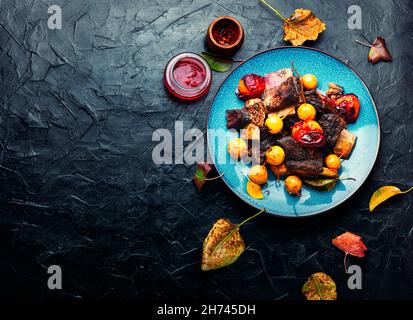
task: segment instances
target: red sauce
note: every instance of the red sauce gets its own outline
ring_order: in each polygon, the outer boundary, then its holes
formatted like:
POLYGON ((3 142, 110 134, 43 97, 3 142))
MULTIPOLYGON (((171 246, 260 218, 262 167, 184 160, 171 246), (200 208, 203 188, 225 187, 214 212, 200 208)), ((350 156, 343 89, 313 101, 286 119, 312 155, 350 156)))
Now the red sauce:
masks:
POLYGON ((165 69, 164 78, 164 82, 166 87, 171 94, 176 97, 183 100, 194 100, 198 99, 208 92, 211 84, 212 76, 211 71, 206 61, 201 57, 192 53, 183 53, 176 56, 170 60, 165 69))
POLYGON ((189 89, 198 87, 204 82, 206 75, 205 69, 201 63, 197 60, 189 57, 181 60, 177 62, 173 70, 173 76, 175 80, 181 87, 189 89))

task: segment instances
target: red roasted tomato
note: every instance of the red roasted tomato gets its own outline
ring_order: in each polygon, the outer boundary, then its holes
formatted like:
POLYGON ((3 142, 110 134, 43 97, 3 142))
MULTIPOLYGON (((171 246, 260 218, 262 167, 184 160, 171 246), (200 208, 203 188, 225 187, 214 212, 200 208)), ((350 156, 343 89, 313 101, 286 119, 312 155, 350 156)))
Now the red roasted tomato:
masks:
POLYGON ((258 75, 252 74, 248 74, 246 75, 240 79, 238 86, 237 92, 236 92, 239 98, 243 100, 249 100, 249 99, 261 97, 261 96, 265 89, 265 82, 264 78, 258 75))
POLYGON ((326 141, 324 133, 318 122, 312 120, 310 121, 302 121, 296 122, 292 128, 292 137, 298 141, 303 147, 323 147, 326 141))
POLYGON ((360 104, 359 100, 357 96, 353 94, 345 94, 336 99, 335 102, 336 106, 335 107, 338 113, 349 123, 354 123, 358 117, 360 108, 360 104))

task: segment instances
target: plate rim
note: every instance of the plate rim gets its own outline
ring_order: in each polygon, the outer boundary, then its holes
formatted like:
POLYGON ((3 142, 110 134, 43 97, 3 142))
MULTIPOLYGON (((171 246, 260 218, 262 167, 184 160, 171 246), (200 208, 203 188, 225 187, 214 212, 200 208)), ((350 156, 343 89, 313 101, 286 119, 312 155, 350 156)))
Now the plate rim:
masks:
MULTIPOLYGON (((208 134, 209 128, 208 124, 212 107, 218 93, 225 82, 234 72, 244 64, 255 57, 268 52, 289 49, 302 49, 314 51, 324 54, 338 61, 351 70, 358 77, 365 88, 373 104, 375 114, 377 121, 378 134, 376 151, 372 163, 364 180, 347 196, 329 208, 324 210, 320 210, 313 213, 301 216, 290 216, 264 211, 263 213, 268 216, 268 215, 273 217, 287 219, 304 219, 319 216, 331 211, 341 205, 353 196, 364 184, 370 175, 376 163, 380 147, 381 139, 381 130, 380 119, 377 107, 376 102, 369 88, 363 79, 353 67, 347 64, 341 59, 332 54, 320 49, 306 46, 297 46, 287 45, 267 49, 254 54, 250 56, 229 72, 229 74, 225 76, 216 90, 207 111, 206 120, 207 147, 208 157, 214 166, 217 172, 221 174, 216 165, 211 148, 210 139, 208 134)), ((222 180, 230 191, 246 204, 256 209, 265 210, 265 207, 258 207, 248 202, 239 195, 232 189, 224 178, 222 180)))

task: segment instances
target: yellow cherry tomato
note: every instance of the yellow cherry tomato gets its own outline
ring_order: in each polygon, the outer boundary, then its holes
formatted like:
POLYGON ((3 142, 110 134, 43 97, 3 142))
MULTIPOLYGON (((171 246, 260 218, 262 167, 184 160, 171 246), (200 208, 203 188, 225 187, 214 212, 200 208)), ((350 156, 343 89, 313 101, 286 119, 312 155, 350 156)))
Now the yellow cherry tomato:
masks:
POLYGON ((341 166, 341 162, 339 157, 338 156, 334 154, 329 154, 325 159, 325 163, 327 167, 327 168, 332 169, 338 170, 341 166))
POLYGON ((248 153, 248 149, 247 144, 243 139, 239 138, 235 138, 228 143, 228 151, 231 157, 235 159, 238 159, 243 157, 247 155, 248 153))
POLYGON ((314 120, 316 115, 316 111, 314 107, 311 104, 305 103, 299 106, 297 110, 298 117, 302 120, 306 120, 304 121, 310 120, 314 120))
POLYGON ((268 178, 268 173, 266 167, 263 165, 254 165, 256 166, 252 166, 249 172, 248 176, 250 180, 251 181, 259 185, 264 184, 267 182, 268 178))
POLYGON ((285 153, 282 147, 278 146, 272 146, 266 153, 266 160, 268 164, 275 166, 277 166, 283 163, 285 158, 285 153))
POLYGON ((305 74, 305 75, 301 77, 301 79, 303 83, 304 88, 307 90, 311 90, 316 88, 318 83, 318 81, 315 75, 311 74, 305 74))
POLYGON ((273 114, 268 116, 265 122, 265 124, 268 130, 271 134, 278 134, 283 128, 283 122, 281 118, 278 115, 274 114, 273 114))
POLYGON ((291 175, 293 176, 288 176, 285 180, 285 187, 287 191, 289 194, 300 195, 300 192, 302 187, 302 183, 301 179, 297 176, 291 175))

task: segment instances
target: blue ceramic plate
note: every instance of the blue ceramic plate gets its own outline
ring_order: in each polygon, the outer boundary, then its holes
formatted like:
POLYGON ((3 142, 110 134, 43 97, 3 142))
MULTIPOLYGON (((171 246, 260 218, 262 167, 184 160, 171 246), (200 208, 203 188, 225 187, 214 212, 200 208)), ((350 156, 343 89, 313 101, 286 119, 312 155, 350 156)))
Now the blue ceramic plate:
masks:
POLYGON ((211 105, 208 117, 207 133, 210 155, 219 173, 224 173, 223 179, 232 191, 243 200, 258 209, 265 208, 268 213, 278 216, 294 218, 315 215, 332 209, 353 195, 366 179, 373 167, 378 153, 380 140, 380 129, 378 116, 374 101, 368 89, 356 72, 338 59, 328 54, 315 49, 302 47, 281 47, 260 53, 252 57, 237 67, 225 80, 220 87, 211 105), (218 133, 224 131, 227 141, 236 137, 236 133, 226 129, 226 109, 241 108, 245 104, 234 95, 239 79, 246 74, 251 73, 262 75, 284 68, 289 68, 293 60, 295 67, 301 74, 310 73, 315 75, 318 79, 318 89, 324 92, 328 89, 328 82, 334 82, 344 86, 345 92, 357 94, 361 104, 359 117, 355 124, 348 125, 348 129, 357 135, 356 145, 349 159, 342 162, 341 177, 353 177, 355 181, 350 180, 340 181, 332 191, 326 192, 317 191, 304 185, 301 197, 291 196, 285 190, 283 180, 277 182, 270 169, 268 183, 263 188, 265 199, 257 200, 250 197, 246 192, 246 176, 250 166, 242 162, 232 163, 226 149, 226 143, 218 133))

